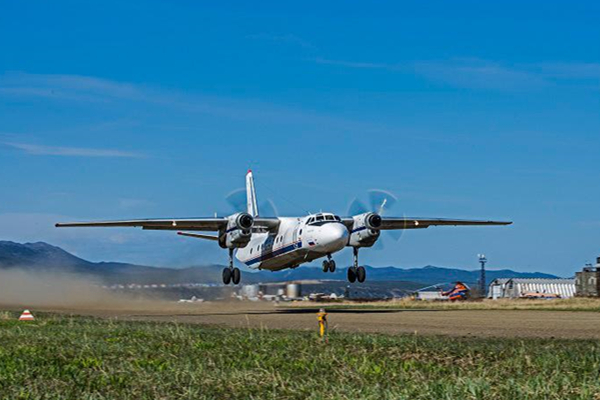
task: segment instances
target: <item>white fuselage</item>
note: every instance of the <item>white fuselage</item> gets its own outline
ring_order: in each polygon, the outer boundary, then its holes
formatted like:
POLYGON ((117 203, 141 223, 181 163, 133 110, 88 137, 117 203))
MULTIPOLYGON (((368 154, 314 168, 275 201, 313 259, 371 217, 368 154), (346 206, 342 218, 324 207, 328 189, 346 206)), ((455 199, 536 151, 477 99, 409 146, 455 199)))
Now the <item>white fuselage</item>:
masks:
POLYGON ((279 218, 280 224, 277 233, 261 232, 252 233, 252 238, 246 247, 237 249, 236 257, 239 261, 254 269, 278 270, 297 267, 301 264, 332 254, 343 249, 348 243, 348 229, 340 222, 336 220, 324 220, 308 224, 308 220, 314 220, 314 215, 301 218, 279 218))

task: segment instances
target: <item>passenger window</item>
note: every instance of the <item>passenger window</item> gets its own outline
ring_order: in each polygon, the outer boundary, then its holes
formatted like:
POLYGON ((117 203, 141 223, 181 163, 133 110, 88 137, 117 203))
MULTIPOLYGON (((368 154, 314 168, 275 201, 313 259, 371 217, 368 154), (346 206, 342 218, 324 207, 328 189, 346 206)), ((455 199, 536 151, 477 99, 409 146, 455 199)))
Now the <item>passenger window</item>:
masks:
POLYGON ((299 234, 300 235, 302 235, 302 231, 304 230, 300 229, 299 234))

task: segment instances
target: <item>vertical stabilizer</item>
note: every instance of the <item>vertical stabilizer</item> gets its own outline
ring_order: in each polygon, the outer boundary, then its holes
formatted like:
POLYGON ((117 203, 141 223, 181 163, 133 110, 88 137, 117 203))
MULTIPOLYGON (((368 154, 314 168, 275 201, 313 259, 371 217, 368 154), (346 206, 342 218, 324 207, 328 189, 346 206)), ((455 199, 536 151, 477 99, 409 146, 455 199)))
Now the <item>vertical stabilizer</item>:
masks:
POLYGON ((257 217, 259 214, 256 197, 253 175, 251 170, 248 170, 246 177, 246 185, 247 207, 247 211, 252 217, 257 217))

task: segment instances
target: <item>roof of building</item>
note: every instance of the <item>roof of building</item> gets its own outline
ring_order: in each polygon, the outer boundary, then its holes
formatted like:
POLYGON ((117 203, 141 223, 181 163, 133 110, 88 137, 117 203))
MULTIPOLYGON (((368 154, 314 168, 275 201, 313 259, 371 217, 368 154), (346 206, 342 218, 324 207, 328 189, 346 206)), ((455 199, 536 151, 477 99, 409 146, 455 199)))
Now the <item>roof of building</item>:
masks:
POLYGON ((498 278, 493 280, 490 284, 505 284, 511 281, 514 283, 524 283, 547 284, 575 284, 575 278, 498 278))
POLYGON ((506 283, 512 279, 510 278, 496 278, 489 284, 499 284, 501 285, 506 283))
POLYGON ((522 283, 529 284, 527 283, 536 284, 568 284, 575 285, 575 278, 557 278, 553 279, 543 278, 513 278, 506 281, 511 281, 514 283, 522 283))

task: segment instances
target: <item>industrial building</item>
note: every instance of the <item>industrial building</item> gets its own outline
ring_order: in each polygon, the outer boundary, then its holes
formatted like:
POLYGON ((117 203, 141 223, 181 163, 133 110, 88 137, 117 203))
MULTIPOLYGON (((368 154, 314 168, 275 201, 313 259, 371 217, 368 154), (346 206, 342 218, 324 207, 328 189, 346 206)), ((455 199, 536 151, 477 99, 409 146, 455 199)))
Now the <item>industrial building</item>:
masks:
POLYGON ((586 265, 581 272, 577 272, 575 280, 576 288, 576 295, 579 297, 600 297, 600 257, 598 257, 595 267, 590 264, 586 265))
POLYGON ((301 285, 300 283, 292 283, 275 283, 259 284, 243 285, 240 290, 238 295, 242 298, 247 299, 262 299, 269 300, 282 299, 284 298, 290 300, 302 298, 301 285))
POLYGON ((570 298, 575 296, 576 290, 575 279, 550 279, 528 278, 499 278, 490 283, 487 297, 492 299, 511 298, 570 298))

